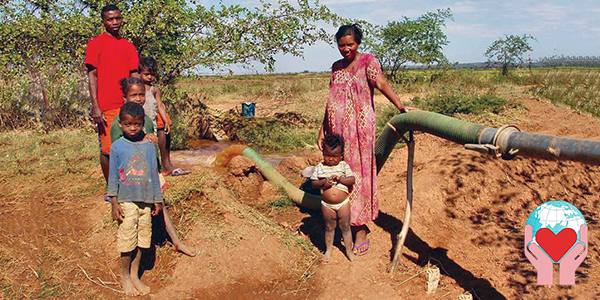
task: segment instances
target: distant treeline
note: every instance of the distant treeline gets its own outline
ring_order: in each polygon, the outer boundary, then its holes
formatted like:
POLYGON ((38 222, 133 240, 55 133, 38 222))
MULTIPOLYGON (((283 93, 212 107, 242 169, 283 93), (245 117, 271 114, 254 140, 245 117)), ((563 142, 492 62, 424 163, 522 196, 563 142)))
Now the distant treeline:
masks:
MULTIPOLYGON (((600 67, 600 56, 566 56, 563 55, 559 56, 544 57, 534 61, 526 61, 519 66, 521 67, 530 67, 534 68, 547 67, 600 67)), ((496 63, 496 64, 488 62, 460 63, 458 62, 452 65, 453 68, 462 69, 480 69, 499 68, 500 64, 496 63)), ((417 66, 410 66, 409 68, 421 69, 423 67, 417 66)))
POLYGON ((600 67, 600 56, 554 56, 548 57, 541 58, 533 64, 539 67, 562 67, 560 66, 569 67, 600 67))

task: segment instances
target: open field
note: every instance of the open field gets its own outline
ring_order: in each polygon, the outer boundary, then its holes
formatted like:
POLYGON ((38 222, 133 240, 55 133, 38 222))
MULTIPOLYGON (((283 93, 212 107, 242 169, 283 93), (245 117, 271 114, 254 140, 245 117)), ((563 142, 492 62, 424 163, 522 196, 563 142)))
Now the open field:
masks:
MULTIPOLYGON (((152 298, 260 298, 275 299, 338 298, 381 299, 416 298, 455 299, 467 290, 479 299, 524 298, 575 298, 590 299, 600 297, 600 238, 593 232, 599 217, 600 168, 572 162, 555 162, 518 158, 512 161, 495 160, 430 135, 416 134, 414 220, 396 276, 384 272, 390 258, 391 241, 402 225, 406 176, 406 148, 397 148, 379 176, 380 217, 372 227, 370 254, 350 263, 336 250, 331 264, 320 264, 318 251, 323 248, 320 214, 299 209, 268 183, 249 162, 237 158, 221 169, 185 161, 193 170, 192 175, 168 178, 170 187, 166 195, 176 225, 185 240, 200 253, 193 259, 173 253, 162 232, 156 232, 155 257, 148 260, 144 278, 153 289, 152 298), (535 270, 522 254, 524 220, 534 207, 551 198, 568 200, 581 209, 590 225, 589 255, 578 271, 576 287, 536 287, 535 270), (424 271, 428 265, 437 265, 443 274, 436 294, 426 295, 427 280, 424 271)), ((115 224, 110 221, 109 206, 102 201, 103 183, 97 156, 97 139, 88 126, 41 133, 36 130, 6 131, 0 134, 0 159, 4 166, 0 172, 0 298, 73 298, 108 299, 121 298, 116 283, 118 256, 115 249, 115 224)), ((600 69, 536 69, 516 71, 507 79, 490 70, 409 71, 395 88, 402 99, 414 106, 489 125, 514 124, 527 131, 600 140, 600 69)), ((184 148, 197 143, 182 128, 196 118, 179 101, 196 101, 209 114, 224 115, 244 101, 256 101, 257 121, 243 121, 236 130, 239 141, 282 159, 277 169, 295 184, 301 184, 298 171, 320 159, 313 145, 327 97, 328 74, 301 74, 254 76, 209 77, 181 80, 176 88, 186 96, 167 100, 179 126, 177 147, 184 148)), ((374 99, 380 128, 395 111, 379 93, 374 99)))

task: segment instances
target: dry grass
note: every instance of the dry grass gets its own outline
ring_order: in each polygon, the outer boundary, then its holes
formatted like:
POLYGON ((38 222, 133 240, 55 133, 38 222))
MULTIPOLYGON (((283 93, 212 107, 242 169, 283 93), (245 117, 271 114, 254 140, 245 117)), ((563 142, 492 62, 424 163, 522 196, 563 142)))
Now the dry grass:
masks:
MULTIPOLYGON (((35 132, 9 132, 0 134, 0 158, 5 167, 0 172, 0 211, 4 217, 0 221, 0 299, 42 298, 102 298, 115 296, 115 277, 118 256, 114 249, 115 223, 110 220, 107 207, 101 203, 104 185, 97 158, 97 139, 94 133, 81 130, 61 130, 46 134, 35 132)), ((305 241, 286 230, 254 209, 236 201, 229 191, 223 188, 219 174, 212 170, 197 170, 192 175, 166 178, 171 187, 165 194, 173 220, 183 239, 199 224, 209 233, 209 240, 216 243, 226 243, 233 246, 240 241, 239 233, 224 221, 224 213, 234 214, 250 226, 258 228, 266 235, 274 235, 293 252, 299 250, 307 254, 306 265, 311 257, 312 247, 305 241)), ((179 257, 168 247, 158 247, 156 256, 160 257, 160 262, 145 278, 155 285, 165 285, 179 257)), ((305 263, 301 260, 290 266, 300 274, 305 270, 305 263)))

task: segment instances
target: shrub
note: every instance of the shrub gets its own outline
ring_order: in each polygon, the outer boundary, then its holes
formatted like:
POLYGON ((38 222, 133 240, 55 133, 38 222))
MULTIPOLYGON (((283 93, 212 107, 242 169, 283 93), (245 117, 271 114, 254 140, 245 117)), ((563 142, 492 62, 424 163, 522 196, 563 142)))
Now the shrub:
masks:
POLYGON ((425 99, 417 97, 413 99, 413 102, 422 109, 439 113, 451 116, 458 114, 471 114, 476 115, 488 112, 497 114, 504 110, 508 102, 506 99, 490 94, 486 94, 479 96, 469 96, 461 94, 444 94, 425 99))

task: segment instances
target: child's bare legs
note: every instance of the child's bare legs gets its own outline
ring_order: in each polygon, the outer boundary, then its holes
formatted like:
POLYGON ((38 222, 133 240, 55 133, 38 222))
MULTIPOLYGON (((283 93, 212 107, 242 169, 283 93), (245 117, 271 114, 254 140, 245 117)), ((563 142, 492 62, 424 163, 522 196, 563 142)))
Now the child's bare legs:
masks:
POLYGON ((326 250, 324 254, 324 261, 329 262, 333 246, 333 242, 334 236, 337 220, 337 215, 336 211, 322 205, 321 207, 324 220, 325 224, 325 242, 326 250))
POLYGON ((133 252, 133 258, 131 262, 131 268, 130 272, 131 282, 137 291, 139 295, 146 295, 150 293, 150 288, 140 281, 139 276, 139 270, 141 259, 142 252, 141 248, 137 247, 133 252))
POLYGON ((351 206, 349 202, 340 208, 337 212, 338 219, 340 230, 341 230, 344 244, 346 255, 350 261, 353 261, 354 257, 353 251, 351 227, 350 223, 351 211, 351 206))
POLYGON ((134 251, 121 253, 120 261, 121 263, 121 284, 124 291, 126 295, 131 296, 137 296, 140 294, 134 286, 131 278, 130 273, 132 266, 132 255, 138 250, 132 250, 134 251))
POLYGON ((106 155, 101 153, 100 156, 100 163, 101 169, 106 183, 107 181, 108 183, 109 169, 109 155, 106 155))
POLYGON ((193 250, 188 248, 179 238, 175 228, 170 219, 167 212, 167 208, 163 206, 163 215, 165 226, 167 233, 171 239, 176 251, 180 251, 184 254, 192 257, 196 255, 193 250))
POLYGON ((168 135, 164 133, 166 132, 162 129, 158 129, 157 132, 159 149, 161 158, 161 162, 162 166, 165 169, 162 171, 171 171, 175 168, 171 162, 170 157, 170 134, 168 135))

